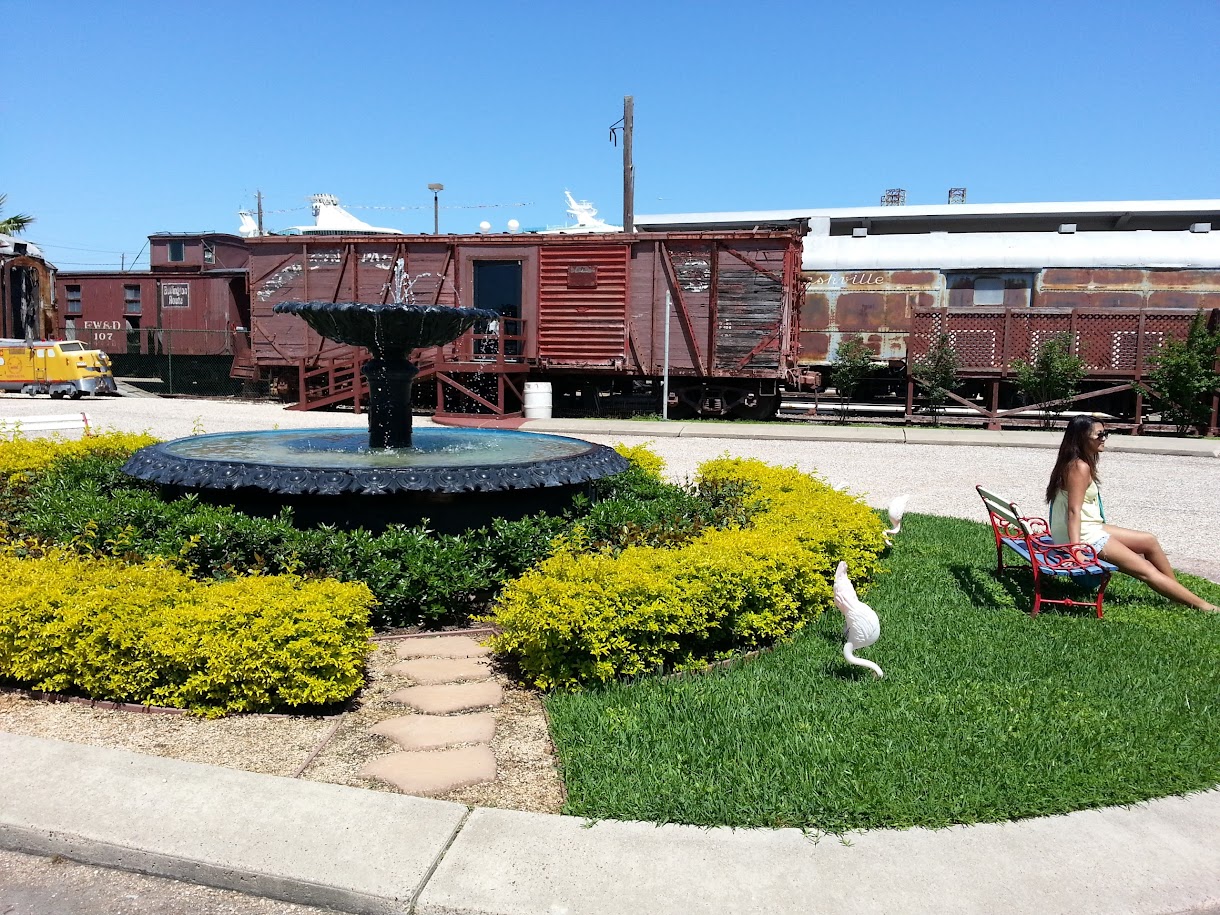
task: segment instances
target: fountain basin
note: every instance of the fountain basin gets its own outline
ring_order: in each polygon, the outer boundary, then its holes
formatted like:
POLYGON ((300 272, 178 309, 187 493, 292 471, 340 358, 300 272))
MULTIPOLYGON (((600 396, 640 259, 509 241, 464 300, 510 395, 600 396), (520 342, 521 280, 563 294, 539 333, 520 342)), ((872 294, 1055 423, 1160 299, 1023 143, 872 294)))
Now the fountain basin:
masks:
POLYGON ((594 480, 625 470, 628 463, 611 448, 561 436, 503 430, 417 429, 410 448, 370 449, 365 432, 349 429, 285 430, 213 434, 189 437, 147 447, 133 454, 122 470, 131 476, 159 484, 165 498, 194 494, 207 503, 230 505, 249 514, 272 515, 289 506, 299 525, 333 524, 338 527, 383 530, 389 523, 416 524, 426 521, 433 530, 450 534, 485 525, 496 517, 516 519, 538 511, 561 512, 577 494, 588 492, 594 480))
POLYGON ((367 348, 380 358, 405 358, 413 349, 443 345, 454 340, 480 320, 496 320, 500 315, 492 310, 390 302, 381 304, 350 302, 309 301, 277 303, 273 309, 276 314, 291 314, 302 318, 319 334, 334 341, 367 348))

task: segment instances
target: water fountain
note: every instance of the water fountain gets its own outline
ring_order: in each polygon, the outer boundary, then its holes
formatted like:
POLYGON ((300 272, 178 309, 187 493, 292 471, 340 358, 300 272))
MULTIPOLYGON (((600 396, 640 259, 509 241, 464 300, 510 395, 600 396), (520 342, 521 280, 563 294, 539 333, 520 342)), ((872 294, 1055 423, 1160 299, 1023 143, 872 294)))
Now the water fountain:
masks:
POLYGON ((256 431, 192 436, 140 449, 123 468, 128 475, 158 483, 167 499, 192 494, 206 502, 232 505, 247 513, 268 515, 290 506, 298 524, 380 529, 391 523, 416 524, 426 519, 434 531, 457 532, 485 524, 495 517, 517 518, 540 510, 559 511, 596 479, 625 470, 627 463, 613 449, 568 437, 502 430, 412 427, 411 386, 418 369, 408 358, 413 349, 448 344, 479 321, 498 317, 493 311, 398 302, 383 304, 314 302, 286 302, 274 306, 277 313, 297 315, 328 339, 369 349, 374 357, 363 370, 370 387, 369 431, 334 429, 256 431))

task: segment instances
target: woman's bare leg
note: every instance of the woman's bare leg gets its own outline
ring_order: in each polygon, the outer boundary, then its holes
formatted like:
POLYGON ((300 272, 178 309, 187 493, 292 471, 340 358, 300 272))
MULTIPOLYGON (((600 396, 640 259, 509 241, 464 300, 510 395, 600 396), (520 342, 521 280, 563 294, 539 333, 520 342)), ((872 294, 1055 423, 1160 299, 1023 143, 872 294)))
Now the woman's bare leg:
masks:
POLYGON ((1100 556, 1117 566, 1119 570, 1146 583, 1154 590, 1172 600, 1197 609, 1214 611, 1218 608, 1192 592, 1177 581, 1169 567, 1167 574, 1160 569, 1150 556, 1142 555, 1127 544, 1126 540, 1133 540, 1142 545, 1146 544, 1145 537, 1155 545, 1148 550, 1164 561, 1164 553, 1154 536, 1143 532, 1106 526, 1111 536, 1100 556))
POLYGON ((1176 580, 1176 576, 1163 549, 1154 535, 1148 532, 1120 527, 1106 524, 1102 527, 1111 535, 1111 541, 1116 539, 1133 552, 1143 557, 1153 564, 1160 573, 1176 580))

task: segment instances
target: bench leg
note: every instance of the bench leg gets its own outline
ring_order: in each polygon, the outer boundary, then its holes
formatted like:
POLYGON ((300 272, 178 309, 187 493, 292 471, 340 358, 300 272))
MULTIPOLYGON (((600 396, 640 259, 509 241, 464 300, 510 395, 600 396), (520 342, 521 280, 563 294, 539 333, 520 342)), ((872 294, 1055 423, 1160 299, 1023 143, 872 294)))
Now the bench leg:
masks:
POLYGON ((1043 598, 1041 593, 1042 581, 1037 569, 1036 560, 1031 563, 1031 575, 1033 580, 1034 596, 1034 602, 1030 617, 1036 617, 1038 616, 1043 598))
POLYGON ((1103 603, 1105 591, 1111 577, 1111 573, 1107 572, 1103 575, 1098 591, 1096 602, 1096 617, 1099 619, 1103 618, 1103 603))

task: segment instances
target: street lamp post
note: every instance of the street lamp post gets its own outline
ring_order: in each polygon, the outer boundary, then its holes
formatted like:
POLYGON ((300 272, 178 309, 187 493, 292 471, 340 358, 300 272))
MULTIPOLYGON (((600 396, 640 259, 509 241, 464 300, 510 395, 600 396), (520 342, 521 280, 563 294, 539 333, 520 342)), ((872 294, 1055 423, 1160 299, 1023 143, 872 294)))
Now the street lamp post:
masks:
POLYGON ((434 235, 439 235, 439 210, 438 193, 444 189, 444 185, 440 183, 430 183, 427 188, 433 192, 434 200, 434 235))

